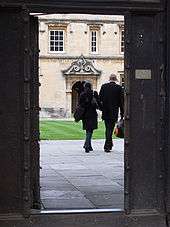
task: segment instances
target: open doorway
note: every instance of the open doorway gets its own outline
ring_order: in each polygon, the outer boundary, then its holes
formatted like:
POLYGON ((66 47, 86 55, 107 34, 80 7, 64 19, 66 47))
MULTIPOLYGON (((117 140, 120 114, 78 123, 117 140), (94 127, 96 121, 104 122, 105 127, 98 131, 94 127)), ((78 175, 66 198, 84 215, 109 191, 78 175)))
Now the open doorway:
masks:
POLYGON ((78 101, 81 89, 81 83, 82 82, 78 81, 74 83, 72 87, 72 97, 71 112, 73 114, 75 112, 77 104, 78 104, 78 101))
POLYGON ((41 169, 40 174, 41 200, 43 209, 104 209, 124 209, 124 143, 123 139, 113 138, 114 144, 112 152, 106 154, 103 150, 104 142, 104 124, 101 119, 101 112, 98 110, 98 128, 93 135, 93 150, 88 154, 84 152, 83 145, 85 136, 80 122, 75 124, 73 116, 81 91, 83 82, 88 80, 92 85, 94 90, 99 92, 102 84, 108 82, 111 73, 116 73, 118 80, 118 84, 124 87, 124 16, 103 15, 63 14, 53 14, 48 15, 39 16, 39 29, 40 57, 39 61, 40 67, 40 108, 41 106, 40 119, 41 138, 40 147, 41 169))

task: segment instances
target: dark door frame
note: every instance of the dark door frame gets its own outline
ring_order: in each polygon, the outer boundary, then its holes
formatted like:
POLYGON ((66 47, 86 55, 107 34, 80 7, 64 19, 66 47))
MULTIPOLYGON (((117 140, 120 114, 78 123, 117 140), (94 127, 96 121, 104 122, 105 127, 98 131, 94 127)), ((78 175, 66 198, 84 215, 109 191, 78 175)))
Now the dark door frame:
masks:
MULTIPOLYGON (((131 61, 129 61, 130 57, 129 52, 130 54, 130 48, 132 48, 131 44, 130 46, 131 40, 131 35, 132 29, 131 25, 132 21, 131 17, 134 16, 148 16, 157 18, 153 20, 155 20, 154 25, 155 27, 155 23, 158 23, 158 21, 161 17, 160 15, 160 11, 153 9, 152 10, 147 12, 142 10, 140 11, 138 8, 138 12, 132 10, 128 12, 124 13, 126 25, 125 28, 127 28, 125 32, 127 41, 126 44, 126 49, 125 53, 128 52, 125 56, 125 62, 126 60, 125 67, 126 75, 128 75, 128 80, 126 77, 126 81, 125 81, 127 89, 125 92, 126 96, 126 101, 127 105, 126 106, 126 110, 125 123, 127 128, 130 129, 132 126, 129 120, 131 115, 129 111, 131 109, 129 109, 131 104, 130 97, 129 92, 130 94, 130 75, 133 74, 131 66, 131 61)), ((129 142, 130 140, 129 135, 130 137, 129 132, 128 132, 125 137, 125 213, 128 214, 136 214, 137 210, 133 207, 135 207, 132 201, 131 195, 132 189, 132 185, 130 185, 131 177, 130 165, 129 157, 128 157, 130 153, 129 149, 129 142)), ((157 210, 158 214, 162 209, 162 213, 164 213, 164 206, 165 204, 161 201, 157 201, 157 206, 159 207, 160 205, 160 208, 156 209, 150 209, 151 214, 155 213, 155 210, 157 210)), ((156 193, 160 193, 158 191, 163 189, 162 183, 161 182, 160 184, 158 180, 158 186, 156 193)), ((100 210, 91 211, 84 210, 84 213, 88 213, 101 212, 100 210)), ((162 61, 162 56, 161 56, 158 61, 162 61)), ((54 211, 53 212, 57 213, 60 211, 54 211)), ((73 211, 69 211, 73 213, 75 212, 73 211)), ((144 214, 146 211, 143 210, 144 214)), ((162 54, 160 53, 158 52, 158 54, 162 54)), ((160 173, 156 173, 154 174, 158 174, 160 173)), ((109 212, 109 210, 106 211, 109 212)))
POLYGON ((26 1, 28 0, 14 0, 11 4, 11 0, 6 0, 0 4, 0 7, 22 7, 23 9, 27 9, 32 13, 71 13, 69 12, 76 13, 108 14, 117 15, 115 14, 124 15, 128 10, 138 12, 139 11, 147 12, 164 10, 165 2, 165 0, 105 0, 107 1, 99 0, 62 0, 64 1, 58 0, 48 0, 50 1, 42 0, 36 1, 32 0, 26 1))

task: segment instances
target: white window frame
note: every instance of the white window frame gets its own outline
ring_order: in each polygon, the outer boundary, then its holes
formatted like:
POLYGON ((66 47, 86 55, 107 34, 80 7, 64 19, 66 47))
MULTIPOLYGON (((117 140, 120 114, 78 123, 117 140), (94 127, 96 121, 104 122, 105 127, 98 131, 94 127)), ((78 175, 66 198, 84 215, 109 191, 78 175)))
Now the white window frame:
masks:
MULTIPOLYGON (((63 29, 49 29, 48 41, 49 43, 49 53, 65 53, 65 30, 63 29), (55 51, 51 50, 51 32, 55 32, 53 33, 58 32, 63 32, 63 40, 62 38, 63 46, 63 50, 62 51, 58 50, 60 51, 53 50, 55 51)), ((55 50, 55 46, 54 44, 54 48, 55 50)), ((55 38, 54 41, 55 43, 55 38)))
POLYGON ((99 36, 98 32, 100 31, 91 29, 90 32, 90 53, 93 54, 98 54, 99 40, 99 36), (95 43, 96 45, 96 51, 92 51, 93 46, 92 43, 95 43), (93 38, 93 34, 95 31, 96 37, 95 35, 96 39, 95 41, 91 39, 93 38))
POLYGON ((120 76, 120 85, 123 87, 125 87, 125 77, 124 73, 121 73, 120 76))
POLYGON ((124 30, 123 28, 121 29, 120 30, 120 53, 123 54, 124 54, 125 43, 125 39, 124 30), (123 36, 123 41, 122 39, 123 36), (122 50, 123 47, 123 52, 122 50), (122 44, 123 42, 123 46, 122 44), (123 34, 122 35, 122 33, 123 33, 123 34))

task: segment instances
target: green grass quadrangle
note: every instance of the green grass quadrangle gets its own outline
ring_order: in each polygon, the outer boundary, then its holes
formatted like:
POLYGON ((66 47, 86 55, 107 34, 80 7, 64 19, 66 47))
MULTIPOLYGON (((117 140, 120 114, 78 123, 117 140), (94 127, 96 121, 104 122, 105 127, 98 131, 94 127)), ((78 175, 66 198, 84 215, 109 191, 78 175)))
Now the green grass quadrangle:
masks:
MULTIPOLYGON (((82 129, 82 122, 75 123, 74 121, 54 120, 44 120, 40 121, 40 136, 41 140, 80 140, 85 138, 85 130, 82 129)), ((104 123, 103 121, 99 121, 98 124, 98 129, 94 130, 93 137, 93 139, 104 139, 105 130, 104 123)), ((113 137, 115 138, 114 134, 113 137)))

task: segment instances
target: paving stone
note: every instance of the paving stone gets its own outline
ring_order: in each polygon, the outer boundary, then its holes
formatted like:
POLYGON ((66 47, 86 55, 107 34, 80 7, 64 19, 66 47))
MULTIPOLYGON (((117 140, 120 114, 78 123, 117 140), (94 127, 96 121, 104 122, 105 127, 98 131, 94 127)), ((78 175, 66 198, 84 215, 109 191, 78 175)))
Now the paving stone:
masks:
POLYGON ((70 178, 69 180, 73 185, 78 186, 87 186, 87 185, 92 187, 98 185, 102 185, 100 186, 107 185, 114 185, 114 182, 109 179, 108 179, 103 176, 80 176, 82 177, 78 177, 70 178))
POLYGON ((75 190, 77 191, 67 191, 69 190, 65 191, 51 190, 46 190, 41 192, 41 197, 42 195, 43 199, 48 199, 46 198, 51 199, 51 198, 58 199, 69 199, 78 198, 82 198, 84 197, 84 193, 83 195, 80 191, 75 190))
POLYGON ((67 178, 72 177, 70 178, 74 177, 89 176, 101 176, 101 174, 97 172, 93 171, 93 172, 89 169, 85 169, 81 170, 78 170, 80 171, 74 170, 59 170, 59 173, 65 177, 67 178))
POLYGON ((101 172, 101 176, 102 175, 106 177, 115 181, 123 179, 124 175, 124 173, 117 172, 111 171, 106 171, 108 172, 104 171, 106 172, 101 172))
POLYGON ((76 198, 72 199, 42 199, 43 207, 44 205, 45 209, 82 209, 95 208, 95 207, 88 199, 84 198, 76 198))
POLYGON ((77 187, 77 189, 85 194, 96 193, 122 193, 122 195, 124 190, 123 187, 116 183, 116 182, 112 185, 105 185, 101 186, 101 185, 91 187, 91 185, 89 186, 81 186, 77 187))
POLYGON ((102 205, 107 206, 107 205, 115 207, 114 203, 115 204, 123 204, 124 200, 124 198, 122 194, 120 193, 121 194, 107 193, 108 194, 100 193, 88 193, 90 194, 86 194, 86 198, 88 199, 94 204, 98 207, 100 207, 102 205))
MULTIPOLYGON (((77 188, 74 186, 70 184, 65 185, 61 185, 55 184, 57 185, 52 185, 44 184, 46 185, 42 185, 41 188, 41 192, 44 191, 50 190, 63 191, 74 191, 72 190, 77 191, 77 188)), ((41 196, 41 200, 42 199, 45 197, 41 196)))
POLYGON ((124 186, 124 179, 117 179, 117 183, 122 186, 124 186))
POLYGON ((64 187, 71 185, 69 184, 71 183, 66 180, 51 181, 46 180, 48 181, 44 180, 42 182, 42 179, 40 179, 40 185, 43 186, 48 185, 50 188, 50 186, 55 187, 53 186, 57 187, 58 185, 62 186, 66 186, 64 187))
POLYGON ((96 208, 99 209, 120 209, 124 210, 124 203, 120 203, 120 201, 117 205, 116 203, 109 205, 110 204, 105 205, 101 205, 97 206, 96 204, 96 208))
POLYGON ((57 172, 56 174, 56 171, 52 170, 47 170, 41 169, 40 171, 40 175, 41 177, 45 177, 56 176, 57 172))
POLYGON ((62 177, 62 175, 55 172, 55 175, 50 176, 46 177, 45 175, 45 177, 41 176, 40 180, 41 178, 41 181, 47 181, 45 182, 50 181, 66 180, 65 179, 63 175, 62 177))
POLYGON ((123 209, 123 191, 124 179, 123 181, 124 173, 124 157, 123 146, 124 148, 123 140, 114 140, 114 147, 112 153, 105 153, 103 150, 104 140, 93 140, 93 145, 94 151, 87 154, 82 147, 85 141, 41 141, 41 166, 40 177, 42 206, 46 209, 77 209, 100 208, 119 208, 123 209))

